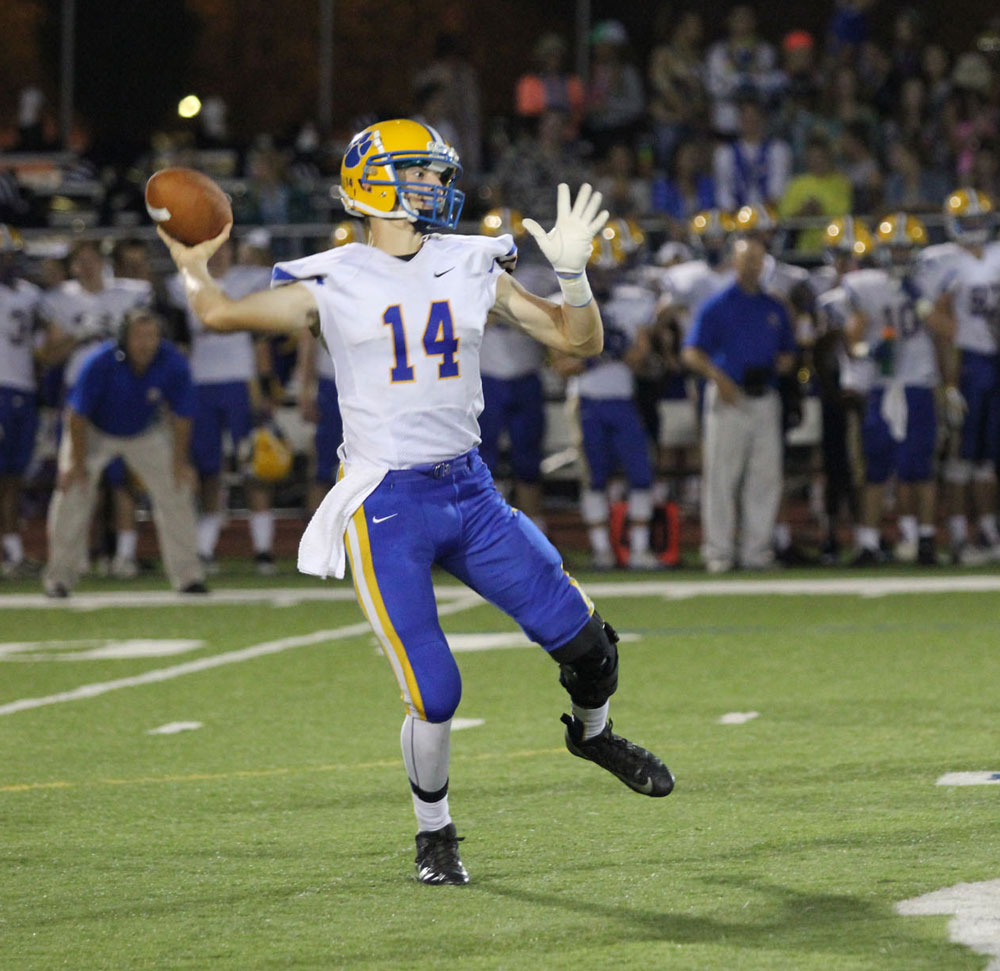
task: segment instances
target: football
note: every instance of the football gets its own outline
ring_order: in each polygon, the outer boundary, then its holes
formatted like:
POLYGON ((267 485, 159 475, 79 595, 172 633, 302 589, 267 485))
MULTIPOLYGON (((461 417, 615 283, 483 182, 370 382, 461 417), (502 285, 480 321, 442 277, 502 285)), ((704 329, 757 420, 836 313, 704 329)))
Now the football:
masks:
POLYGON ((172 167, 159 170, 150 177, 145 187, 145 204, 150 217, 172 237, 185 245, 194 245, 217 236, 233 218, 231 205, 228 197, 211 178, 193 169, 184 167, 172 167))

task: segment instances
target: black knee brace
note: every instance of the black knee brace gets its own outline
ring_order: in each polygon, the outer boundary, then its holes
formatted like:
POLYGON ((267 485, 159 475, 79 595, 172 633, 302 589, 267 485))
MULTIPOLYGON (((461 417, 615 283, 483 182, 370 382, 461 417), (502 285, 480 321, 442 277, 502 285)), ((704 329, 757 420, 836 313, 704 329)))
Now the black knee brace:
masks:
POLYGON ((576 705, 585 708, 600 708, 617 689, 618 671, 617 633, 595 611, 582 630, 571 641, 549 653, 560 666, 560 681, 576 705))

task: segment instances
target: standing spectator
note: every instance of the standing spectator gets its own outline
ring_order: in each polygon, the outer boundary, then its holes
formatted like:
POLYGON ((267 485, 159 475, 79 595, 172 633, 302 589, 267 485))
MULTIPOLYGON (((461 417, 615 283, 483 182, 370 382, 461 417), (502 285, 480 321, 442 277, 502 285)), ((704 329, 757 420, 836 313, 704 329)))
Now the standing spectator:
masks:
POLYGON ((708 382, 704 403, 704 493, 702 507, 703 553, 708 571, 717 574, 740 566, 754 570, 772 565, 774 555, 772 537, 782 491, 782 425, 780 400, 776 390, 778 375, 791 369, 797 345, 784 305, 761 291, 760 280, 767 251, 763 241, 753 236, 737 239, 732 250, 737 281, 701 306, 681 353, 685 364, 708 382), (737 548, 737 523, 741 534, 737 548))
POLYGON ((647 73, 650 95, 647 110, 652 123, 657 165, 666 166, 677 148, 704 125, 707 102, 702 45, 703 21, 699 12, 691 10, 681 13, 674 24, 671 8, 663 7, 656 18, 655 29, 658 41, 650 56, 647 73), (672 28, 667 36, 668 24, 672 28))
POLYGON ((719 144, 713 153, 713 170, 716 187, 716 202, 723 210, 734 211, 743 206, 763 203, 776 204, 785 191, 791 168, 791 152, 788 144, 779 138, 769 137, 763 106, 755 93, 745 92, 739 96, 739 138, 719 144))
POLYGON ((861 213, 874 213, 882 208, 883 181, 882 169, 871 146, 866 140, 867 130, 862 123, 852 122, 845 127, 840 139, 841 168, 850 182, 854 211, 861 213))
POLYGON ((711 101, 711 125, 716 134, 725 137, 737 136, 741 130, 740 107, 736 97, 751 90, 766 98, 781 82, 781 75, 776 69, 776 58, 774 48, 756 35, 756 14, 752 7, 740 4, 731 10, 726 21, 729 36, 718 41, 709 48, 706 61, 707 73, 706 85, 711 101))
POLYGON ((810 137, 806 153, 807 171, 791 179, 779 204, 779 214, 782 219, 824 219, 823 225, 798 230, 796 248, 799 253, 815 255, 823 251, 825 224, 834 218, 846 215, 851 211, 852 194, 851 183, 847 177, 834 169, 832 148, 825 134, 817 133, 810 137))
POLYGON ((20 508, 23 477, 33 454, 38 417, 34 352, 38 338, 37 311, 41 295, 36 286, 22 278, 18 261, 24 245, 19 232, 0 223, 0 574, 13 578, 25 571, 26 563, 21 533, 20 508))
POLYGON ((924 47, 921 58, 921 72, 926 85, 928 109, 931 115, 939 115, 951 94, 952 86, 950 75, 951 64, 948 52, 941 44, 929 43, 924 47))
POLYGON ((854 57, 868 38, 869 30, 867 11, 876 0, 836 0, 834 12, 828 30, 828 49, 833 57, 840 62, 848 62, 854 57))
POLYGON ((560 112, 566 117, 568 138, 577 138, 584 113, 585 88, 578 76, 568 73, 565 67, 566 43, 559 34, 549 33, 539 38, 534 50, 535 70, 522 75, 517 79, 515 91, 515 110, 518 118, 535 118, 548 111, 560 112))
POLYGON ((600 168, 601 173, 595 180, 595 189, 601 192, 610 210, 628 218, 640 218, 650 213, 652 206, 650 180, 639 175, 636 170, 635 154, 629 143, 617 142, 610 146, 603 164, 600 168))
POLYGON ((614 142, 633 143, 644 112, 645 100, 642 78, 628 54, 628 37, 624 26, 617 20, 607 20, 596 24, 591 35, 593 61, 587 92, 586 133, 593 143, 596 156, 601 157, 614 142))
POLYGON ((918 145, 895 141, 889 146, 887 154, 888 170, 885 181, 883 201, 885 207, 893 211, 902 210, 913 212, 937 211, 941 200, 948 188, 948 183, 941 174, 925 163, 918 145))
POLYGON ((945 127, 955 166, 954 174, 960 182, 965 181, 971 172, 974 153, 983 139, 996 137, 998 133, 997 107, 989 103, 988 96, 993 80, 993 76, 988 61, 980 54, 971 52, 962 55, 957 61, 952 74, 953 93, 945 111, 945 127))
POLYGON ((163 322, 148 308, 126 313, 118 340, 104 342, 87 360, 71 392, 68 407, 68 428, 60 447, 58 481, 48 514, 49 557, 43 580, 45 592, 51 597, 68 597, 77 579, 80 549, 84 546, 102 470, 114 456, 121 455, 143 480, 152 498, 154 518, 167 574, 174 589, 187 593, 205 593, 203 573, 197 557, 192 493, 193 473, 189 465, 188 450, 193 399, 190 371, 184 356, 162 337, 163 322))
POLYGON ((673 221, 672 236, 676 239, 685 239, 689 222, 697 213, 716 208, 716 194, 714 178, 707 172, 707 149, 704 141, 691 139, 680 142, 675 150, 666 176, 654 179, 651 188, 651 207, 654 212, 664 213, 673 221))

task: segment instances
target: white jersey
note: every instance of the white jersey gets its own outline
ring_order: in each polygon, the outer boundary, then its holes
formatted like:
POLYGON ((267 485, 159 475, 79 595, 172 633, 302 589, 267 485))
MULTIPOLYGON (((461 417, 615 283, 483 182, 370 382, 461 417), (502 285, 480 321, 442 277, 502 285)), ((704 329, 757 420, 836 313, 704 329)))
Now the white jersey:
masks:
MULTIPOLYGON (((821 334, 836 332, 843 333, 852 310, 848 294, 844 286, 835 286, 820 294, 816 301, 817 331, 821 334)), ((838 345, 837 354, 840 388, 863 395, 869 391, 875 382, 875 365, 871 357, 857 357, 850 355, 842 343, 838 345)))
POLYGON ((826 292, 839 286, 840 276, 835 267, 831 265, 824 265, 813 270, 809 275, 809 281, 810 287, 814 296, 818 297, 826 292))
POLYGON ((998 329, 1000 325, 1000 248, 995 244, 985 247, 980 258, 964 247, 953 244, 943 244, 951 248, 932 247, 936 252, 920 261, 922 273, 921 283, 926 285, 928 298, 934 300, 942 293, 950 293, 956 324, 955 344, 958 348, 984 354, 996 354, 998 349, 998 329))
MULTIPOLYGON (((221 333, 207 331, 188 303, 180 275, 176 274, 167 281, 168 296, 173 304, 186 312, 191 341, 190 363, 193 382, 200 385, 233 382, 248 382, 255 378, 257 371, 253 337, 247 332, 221 333)), ((237 264, 233 266, 216 282, 227 296, 235 300, 269 288, 271 271, 266 267, 237 264)))
POLYGON ((665 295, 664 304, 680 311, 677 316, 684 337, 696 313, 705 302, 727 287, 734 279, 734 273, 728 269, 713 267, 703 260, 694 260, 672 266, 661 271, 661 286, 665 295))
POLYGON ((143 306, 151 306, 153 299, 152 286, 145 280, 110 278, 105 281, 103 290, 95 292, 84 289, 76 279, 67 281, 43 295, 40 312, 45 320, 53 322, 62 330, 79 341, 64 366, 64 384, 67 389, 73 386, 87 357, 106 339, 117 337, 120 325, 127 311, 143 306))
POLYGON ((319 310, 321 332, 334 362, 344 435, 340 458, 347 463, 358 461, 398 469, 447 460, 474 448, 480 441, 478 418, 483 406, 479 359, 487 315, 494 302, 501 269, 495 261, 514 252, 512 236, 491 237, 431 234, 412 258, 400 259, 368 245, 349 244, 305 258, 275 265, 272 286, 302 281, 313 291, 319 310))
MULTIPOLYGON (((505 380, 510 380, 538 373, 545 361, 546 351, 544 346, 521 330, 502 322, 491 316, 483 338, 480 367, 483 375, 505 380)), ((528 264, 515 270, 514 276, 526 289, 537 294, 547 294, 558 288, 558 281, 550 265, 528 264)))
POLYGON ((865 341, 880 363, 875 374, 875 386, 885 386, 894 381, 899 381, 908 386, 935 387, 939 381, 939 369, 933 340, 917 313, 916 302, 921 295, 912 279, 896 277, 880 269, 864 269, 847 274, 842 282, 852 308, 863 315, 866 321, 865 341), (886 347, 880 347, 886 340, 886 331, 891 331, 893 336, 886 347), (881 352, 885 352, 885 364, 881 363, 881 352))
POLYGON ((766 254, 760 278, 760 284, 765 293, 780 300, 788 302, 794 289, 799 286, 810 284, 810 273, 805 268, 776 260, 771 254, 766 254))
POLYGON ((656 298, 652 291, 633 284, 623 284, 614 287, 609 298, 601 303, 604 332, 604 350, 599 357, 588 360, 586 370, 574 379, 575 393, 581 397, 600 399, 628 399, 634 396, 634 374, 622 357, 634 345, 641 330, 653 326, 656 310, 656 298))
POLYGON ((0 387, 29 392, 36 390, 36 383, 33 352, 36 344, 36 314, 41 298, 41 290, 26 280, 14 279, 10 285, 0 284, 0 387))

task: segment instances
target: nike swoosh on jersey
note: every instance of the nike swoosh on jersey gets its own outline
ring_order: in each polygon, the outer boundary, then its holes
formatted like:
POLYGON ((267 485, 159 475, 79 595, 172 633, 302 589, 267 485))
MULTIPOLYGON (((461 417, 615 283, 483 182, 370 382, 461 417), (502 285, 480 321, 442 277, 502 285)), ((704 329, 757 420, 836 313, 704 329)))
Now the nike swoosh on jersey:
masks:
POLYGON ((372 517, 372 523, 376 524, 380 523, 399 515, 398 513, 394 513, 384 517, 372 517))
POLYGON ((434 272, 434 277, 437 278, 444 275, 454 269, 456 267, 452 267, 447 269, 443 271, 438 272, 434 272))

